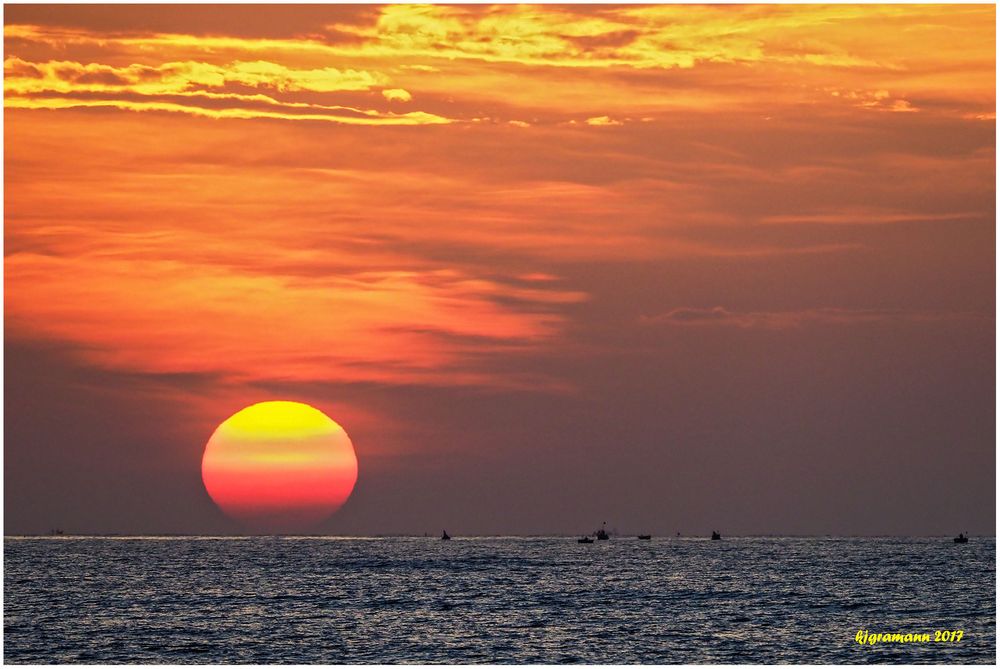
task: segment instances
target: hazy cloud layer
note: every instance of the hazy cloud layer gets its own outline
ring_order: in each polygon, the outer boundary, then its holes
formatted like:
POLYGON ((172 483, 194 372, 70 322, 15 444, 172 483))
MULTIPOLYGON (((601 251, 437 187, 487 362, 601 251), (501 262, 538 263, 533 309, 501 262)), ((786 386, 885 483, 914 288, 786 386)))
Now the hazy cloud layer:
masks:
POLYGON ((843 325, 892 321, 928 322, 942 320, 969 319, 990 322, 987 314, 973 313, 921 311, 910 311, 899 309, 861 309, 813 308, 795 311, 775 311, 737 312, 719 306, 710 308, 681 307, 657 315, 640 317, 640 323, 653 325, 658 324, 687 326, 716 325, 736 326, 743 328, 763 328, 772 329, 795 328, 810 324, 839 324, 843 325))

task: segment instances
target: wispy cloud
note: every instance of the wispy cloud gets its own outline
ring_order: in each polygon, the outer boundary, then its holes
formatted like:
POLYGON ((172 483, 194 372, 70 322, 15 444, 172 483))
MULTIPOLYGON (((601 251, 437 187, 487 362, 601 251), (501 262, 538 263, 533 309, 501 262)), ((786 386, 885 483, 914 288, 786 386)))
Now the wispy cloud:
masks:
POLYGON ((6 260, 5 271, 18 288, 6 294, 8 336, 75 341, 91 362, 113 368, 160 373, 192 372, 217 374, 234 381, 280 380, 403 383, 472 383, 500 386, 511 381, 500 373, 487 378, 465 368, 464 354, 497 346, 535 347, 558 334, 563 319, 544 305, 578 301, 584 297, 576 292, 533 289, 470 277, 458 271, 365 272, 307 279, 165 260, 153 261, 117 257, 83 256, 70 259, 19 252, 6 260), (525 311, 501 303, 510 299, 534 307, 525 311))
MULTIPOLYGON (((621 267, 712 265, 720 275, 764 261, 799 267, 885 252, 883 235, 897 222, 975 226, 993 215, 993 135, 981 117, 994 109, 993 8, 913 6, 576 7, 408 5, 330 10, 333 20, 309 21, 307 9, 289 9, 292 28, 249 21, 230 31, 222 9, 209 30, 154 7, 112 19, 73 22, 71 13, 11 9, 5 31, 7 335, 65 342, 97 365, 156 373, 201 372, 225 378, 497 385, 522 383, 501 364, 506 357, 563 346, 581 306, 603 288, 579 279, 621 267)), ((732 312, 722 308, 669 311, 646 322, 769 327, 913 317, 838 310, 732 312)), ((559 385, 535 378, 525 385, 559 385)))
POLYGON ((760 223, 780 225, 809 224, 836 225, 884 225, 920 222, 948 221, 973 219, 981 216, 980 212, 971 211, 947 213, 937 213, 922 211, 889 211, 852 207, 847 207, 840 211, 825 213, 810 213, 763 216, 760 223))
MULTIPOLYGON (((642 116, 661 109, 761 109, 779 101, 831 110, 842 108, 902 112, 924 111, 920 98, 951 99, 958 114, 988 114, 993 90, 983 79, 993 70, 993 53, 969 47, 990 41, 990 7, 878 6, 613 7, 503 6, 392 5, 285 37, 187 33, 137 29, 103 32, 76 26, 15 22, 5 26, 8 60, 5 87, 8 97, 50 92, 130 90, 141 95, 239 86, 287 93, 386 90, 450 97, 459 108, 465 99, 559 109, 567 118, 616 119, 630 112, 642 116), (64 55, 70 50, 86 51, 93 60, 40 59, 29 54, 64 55), (977 81, 950 76, 956 66, 976 75, 977 81), (916 45, 933 38, 933 54, 916 45), (572 73, 583 70, 593 76, 582 78, 572 73), (759 95, 761 85, 769 89, 765 99, 759 95), (598 100, 605 108, 590 108, 598 100), (489 72, 478 66, 490 62, 489 72)), ((476 118, 476 114, 455 109, 446 114, 424 110, 451 118, 476 118)))
POLYGON ((718 326, 780 330, 797 328, 812 324, 846 325, 864 323, 893 322, 927 322, 957 320, 986 320, 990 318, 989 314, 970 312, 893 309, 850 309, 833 307, 778 311, 735 311, 719 306, 708 308, 680 307, 655 315, 639 317, 642 325, 665 325, 687 327, 718 326))
POLYGON ((155 66, 134 64, 122 67, 97 63, 82 63, 71 61, 52 61, 33 63, 11 56, 4 61, 5 91, 17 94, 44 92, 95 91, 101 92, 127 90, 142 94, 165 94, 185 92, 200 88, 213 89, 235 84, 256 88, 265 88, 283 92, 311 91, 322 92, 368 90, 387 82, 388 78, 381 73, 355 70, 340 70, 331 67, 314 69, 295 69, 264 60, 249 62, 237 61, 220 65, 197 61, 168 62, 155 66))
POLYGON ((382 113, 372 110, 353 110, 341 108, 341 113, 324 112, 322 107, 305 106, 313 111, 309 113, 298 111, 274 111, 266 109, 230 106, 222 108, 211 108, 190 103, 138 100, 104 100, 70 99, 63 97, 32 96, 11 99, 6 102, 7 107, 15 109, 36 109, 49 110, 95 108, 115 109, 134 112, 150 111, 183 113, 215 119, 272 119, 292 121, 320 121, 351 125, 410 125, 434 125, 451 123, 448 118, 417 111, 398 114, 390 112, 382 113))
MULTIPOLYGON (((368 90, 385 84, 389 79, 380 73, 332 68, 296 69, 261 60, 251 62, 237 61, 221 65, 192 61, 164 63, 158 66, 132 65, 123 67, 70 61, 52 61, 33 63, 14 57, 5 59, 5 105, 10 108, 35 109, 112 108, 132 111, 154 111, 179 112, 219 119, 242 119, 263 118, 308 121, 323 121, 359 125, 412 125, 449 123, 449 118, 421 111, 396 112, 280 99, 271 96, 281 93, 325 93, 368 90), (234 92, 243 89, 267 90, 270 94, 234 92)), ((386 100, 409 100, 409 93, 400 89, 388 89, 382 93, 386 100)))

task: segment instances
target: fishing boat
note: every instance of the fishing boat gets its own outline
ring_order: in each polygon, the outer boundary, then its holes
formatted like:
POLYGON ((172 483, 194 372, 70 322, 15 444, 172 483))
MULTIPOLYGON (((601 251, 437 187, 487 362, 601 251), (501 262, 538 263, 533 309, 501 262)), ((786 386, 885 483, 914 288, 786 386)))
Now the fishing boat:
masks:
POLYGON ((451 540, 451 538, 449 534, 445 531, 443 531, 441 538, 441 540, 451 540))
POLYGON ((721 540, 721 537, 722 538, 720 533, 716 531, 713 531, 712 534, 711 539, 714 540, 721 540))
POLYGON ((954 538, 954 543, 965 544, 963 543, 968 543, 969 537, 961 532, 958 536, 954 538))
POLYGON ((640 540, 651 540, 651 535, 649 534, 641 534, 636 537, 640 540))
POLYGON ((577 539, 578 543, 585 544, 589 544, 594 543, 594 539, 590 538, 591 537, 584 536, 584 537, 577 539))
POLYGON ((598 540, 609 540, 609 536, 605 529, 606 521, 602 524, 601 530, 600 528, 595 534, 595 535, 598 540))

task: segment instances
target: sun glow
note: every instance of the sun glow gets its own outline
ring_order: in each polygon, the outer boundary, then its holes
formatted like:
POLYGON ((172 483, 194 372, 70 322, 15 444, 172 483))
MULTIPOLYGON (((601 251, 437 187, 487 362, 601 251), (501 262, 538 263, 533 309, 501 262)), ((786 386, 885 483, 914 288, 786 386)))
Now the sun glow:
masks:
POLYGON ((272 401, 252 405, 234 414, 217 428, 207 443, 202 464, 202 476, 207 491, 215 503, 228 515, 255 529, 270 531, 300 531, 315 525, 340 508, 350 496, 357 478, 357 460, 352 443, 343 428, 320 411, 306 404, 284 401, 272 401))

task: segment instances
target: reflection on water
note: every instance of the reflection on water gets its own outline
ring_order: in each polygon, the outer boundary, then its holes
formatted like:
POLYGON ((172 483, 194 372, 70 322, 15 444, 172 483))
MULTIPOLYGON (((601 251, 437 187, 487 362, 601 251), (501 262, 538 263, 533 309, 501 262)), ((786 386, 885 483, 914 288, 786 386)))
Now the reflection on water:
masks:
POLYGON ((615 540, 579 545, 575 538, 458 538, 446 543, 433 538, 341 539, 305 538, 58 538, 4 539, 4 660, 15 663, 114 662, 179 663, 391 663, 400 661, 482 663, 721 663, 832 662, 993 663, 995 656, 995 540, 975 538, 965 546, 949 539, 826 539, 766 538, 615 540), (960 643, 860 645, 854 640, 858 630, 895 633, 965 630, 960 643))

